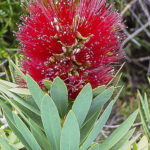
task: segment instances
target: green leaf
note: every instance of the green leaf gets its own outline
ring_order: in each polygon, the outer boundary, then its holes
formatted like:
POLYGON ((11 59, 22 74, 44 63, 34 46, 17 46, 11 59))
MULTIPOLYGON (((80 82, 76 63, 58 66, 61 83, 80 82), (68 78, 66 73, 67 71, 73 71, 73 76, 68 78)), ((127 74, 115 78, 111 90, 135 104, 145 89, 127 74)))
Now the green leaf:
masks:
POLYGON ((13 100, 17 102, 21 105, 25 107, 36 114, 40 116, 40 114, 39 110, 38 110, 34 107, 28 104, 24 99, 13 93, 12 93, 5 88, 4 86, 0 85, 0 91, 8 96, 8 97, 13 98, 13 100))
POLYGON ((137 136, 132 138, 128 143, 121 148, 117 150, 127 150, 127 148, 131 146, 140 136, 142 134, 138 134, 137 136))
POLYGON ((31 95, 31 94, 28 89, 24 88, 10 88, 9 91, 10 91, 17 94, 24 95, 31 95))
MULTIPOLYGON (((22 105, 16 101, 10 99, 2 93, 2 96, 0 96, 2 98, 10 103, 14 109, 16 109, 21 116, 26 122, 29 126, 30 124, 30 123, 27 119, 23 114, 23 113, 33 120, 34 121, 41 127, 39 128, 43 128, 42 123, 40 116, 40 115, 35 114, 34 112, 27 108, 22 105)), ((35 102, 31 99, 27 100, 29 101, 23 100, 29 103, 29 105, 32 105, 30 106, 34 105, 32 102, 35 102)), ((38 105, 35 104, 36 106, 38 105)), ((36 108, 35 106, 34 107, 36 108)))
POLYGON ((104 85, 98 87, 94 89, 93 90, 93 97, 94 97, 100 94, 105 90, 106 86, 104 85))
MULTIPOLYGON (((113 81, 114 83, 116 78, 117 80, 117 77, 119 74, 121 70, 125 64, 126 63, 123 63, 117 72, 109 82, 107 85, 107 87, 111 85, 113 81)), ((118 82, 119 82, 119 81, 118 80, 118 82)))
POLYGON ((52 84, 52 82, 48 80, 44 80, 44 85, 48 91, 49 89, 50 91, 52 84))
POLYGON ((77 150, 79 149, 80 135, 79 127, 77 119, 73 111, 71 110, 68 114, 66 120, 65 120, 61 135, 61 139, 60 144, 61 142, 60 146, 60 150, 77 150))
POLYGON ((21 142, 17 142, 19 143, 14 144, 14 147, 18 150, 19 148, 19 150, 24 148, 24 146, 21 142))
POLYGON ((4 86, 9 89, 10 88, 17 88, 19 85, 13 83, 0 79, 0 84, 4 86))
POLYGON ((119 73, 117 77, 116 76, 114 82, 113 80, 113 84, 116 88, 117 87, 119 83, 123 73, 121 73, 123 72, 119 73))
MULTIPOLYGON (((109 100, 109 98, 113 92, 114 88, 109 88, 111 89, 108 89, 104 92, 100 94, 96 98, 92 103, 97 103, 92 105, 95 106, 95 110, 91 108, 90 109, 90 110, 81 128, 81 137, 80 142, 82 145, 85 139, 89 133, 94 124, 98 117, 102 109, 104 104, 109 100), (110 94, 110 96, 108 97, 106 97, 103 95, 107 94, 105 95, 110 94)), ((118 98, 122 90, 122 87, 114 99, 114 101, 115 103, 118 98)))
POLYGON ((25 107, 24 106, 19 104, 18 102, 14 102, 14 104, 18 106, 21 111, 28 117, 36 123, 39 127, 43 129, 42 120, 41 122, 41 117, 33 112, 29 109, 25 107))
POLYGON ((87 150, 88 148, 96 138, 100 132, 107 121, 110 115, 112 108, 112 107, 114 103, 113 100, 107 107, 101 116, 96 123, 93 128, 90 132, 85 141, 82 145, 80 149, 81 150, 87 150))
POLYGON ((125 136, 121 138, 118 143, 117 143, 109 150, 117 150, 126 144, 129 139, 130 139, 133 134, 135 130, 135 128, 134 128, 130 130, 129 131, 129 132, 124 135, 125 136))
POLYGON ((93 113, 101 107, 103 107, 103 106, 111 97, 114 91, 114 87, 110 87, 110 88, 106 90, 97 96, 96 96, 92 102, 89 112, 87 117, 89 118, 92 114, 93 116, 93 113))
POLYGON ((117 101, 124 87, 121 87, 121 88, 117 94, 114 98, 113 101, 114 99, 114 103, 117 101))
POLYGON ((87 150, 99 150, 99 144, 97 143, 95 144, 94 144, 87 150))
POLYGON ((5 116, 9 126, 16 135, 20 140, 26 147, 27 148, 30 150, 31 150, 30 146, 28 144, 22 135, 22 134, 17 128, 15 122, 13 118, 12 111, 7 107, 9 106, 5 105, 1 100, 0 103, 0 104, 4 111, 5 116))
POLYGON ((136 140, 133 144, 133 150, 139 150, 137 145, 136 140))
POLYGON ((5 149, 8 150, 16 150, 18 149, 14 149, 16 148, 14 147, 9 143, 10 142, 0 136, 0 142, 5 149))
POLYGON ((139 150, 148 150, 148 146, 149 146, 148 140, 146 136, 143 136, 138 143, 138 145, 137 145, 139 150))
POLYGON ((143 110, 140 105, 140 112, 139 110, 141 119, 143 127, 143 128, 148 138, 150 138, 150 132, 148 127, 147 124, 144 114, 143 110))
POLYGON ((49 142, 46 137, 38 126, 31 120, 30 121, 32 125, 30 128, 33 135, 37 141, 40 146, 41 146, 42 150, 51 150, 51 147, 49 142))
POLYGON ((41 149, 39 145, 29 130, 24 123, 17 115, 13 113, 13 117, 18 130, 19 130, 26 141, 30 146, 31 148, 37 150, 41 150, 41 149))
POLYGON ((9 60, 10 63, 21 77, 26 81, 26 77, 22 71, 14 64, 12 60, 9 60))
POLYGON ((150 77, 148 77, 148 81, 150 85, 150 77))
POLYGON ((80 143, 83 144, 83 143, 91 130, 94 125, 95 121, 97 120, 101 110, 103 109, 101 108, 93 114, 89 119, 87 119, 81 128, 80 133, 81 133, 80 138, 80 143))
POLYGON ((67 112, 68 96, 68 91, 66 86, 64 82, 58 77, 56 77, 52 84, 50 92, 51 94, 51 96, 55 104, 56 105, 58 110, 61 117, 63 118, 67 112))
POLYGON ((48 139, 51 144, 53 150, 59 150, 60 144, 61 125, 59 116, 58 111, 56 107, 56 106, 51 98, 47 95, 45 95, 42 102, 41 109, 41 114, 42 120, 46 135, 47 135, 48 139))
POLYGON ((140 98, 141 103, 140 106, 140 114, 143 127, 144 130, 148 138, 150 138, 150 132, 148 126, 147 119, 149 122, 150 118, 149 107, 148 105, 147 96, 145 93, 144 100, 140 93, 138 90, 138 94, 140 98))
POLYGON ((10 132, 8 138, 8 140, 11 142, 9 143, 14 143, 18 140, 17 139, 16 135, 12 132, 10 132))
POLYGON ((11 131, 10 133, 9 131, 8 140, 17 150, 20 149, 24 148, 24 146, 13 132, 11 131))
POLYGON ((100 146, 100 150, 107 150, 111 148, 125 135, 128 131, 132 125, 135 120, 138 113, 138 110, 136 111, 127 118, 129 119, 127 119, 113 132, 100 146))
POLYGON ((40 87, 39 86, 32 78, 32 76, 31 78, 28 74, 26 78, 27 86, 28 87, 35 102, 40 109, 41 105, 42 99, 44 95, 44 94, 40 87))
POLYGON ((138 95, 139 95, 142 106, 147 120, 150 122, 150 113, 148 105, 147 96, 145 92, 144 100, 140 93, 138 90, 138 95))
MULTIPOLYGON (((33 150, 31 148, 24 138, 22 134, 17 128, 14 122, 11 122, 10 118, 6 117, 6 119, 8 123, 9 126, 18 138, 22 143, 28 150, 33 150)), ((6 113, 5 112, 5 114, 6 114, 6 113)), ((14 121, 14 120, 13 119, 13 121, 14 121)))
POLYGON ((150 112, 147 98, 147 94, 145 92, 144 97, 144 101, 145 109, 144 107, 146 117, 149 123, 150 123, 150 112))
POLYGON ((85 119, 90 108, 92 100, 92 89, 90 84, 87 84, 81 91, 77 97, 72 107, 72 109, 75 114, 75 117, 76 115, 80 128, 85 119))

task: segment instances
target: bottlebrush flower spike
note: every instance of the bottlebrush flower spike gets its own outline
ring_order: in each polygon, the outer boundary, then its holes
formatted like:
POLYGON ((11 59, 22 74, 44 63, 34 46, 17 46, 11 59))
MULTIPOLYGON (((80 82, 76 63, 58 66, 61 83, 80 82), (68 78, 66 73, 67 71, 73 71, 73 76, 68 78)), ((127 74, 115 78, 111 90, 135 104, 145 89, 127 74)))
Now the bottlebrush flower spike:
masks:
POLYGON ((42 88, 44 80, 48 80, 52 81, 57 76, 64 80, 68 88, 70 98, 75 99, 77 95, 84 85, 89 82, 92 86, 93 89, 101 85, 106 84, 112 79, 113 75, 113 69, 119 59, 120 59, 123 51, 119 50, 122 39, 122 35, 120 31, 119 25, 121 24, 121 20, 117 12, 113 11, 110 6, 106 6, 106 0, 60 0, 56 1, 50 0, 35 0, 28 3, 26 10, 29 15, 22 16, 22 25, 19 25, 19 30, 16 34, 21 46, 20 51, 25 57, 22 61, 21 65, 25 73, 29 73, 42 88))

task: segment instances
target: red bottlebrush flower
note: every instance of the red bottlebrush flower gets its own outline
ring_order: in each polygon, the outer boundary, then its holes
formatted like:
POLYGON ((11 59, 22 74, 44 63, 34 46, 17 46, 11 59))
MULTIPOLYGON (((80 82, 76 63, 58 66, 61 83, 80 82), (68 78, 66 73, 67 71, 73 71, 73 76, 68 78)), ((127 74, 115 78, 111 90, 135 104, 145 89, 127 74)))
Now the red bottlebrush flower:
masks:
POLYGON ((20 51, 25 56, 22 61, 21 65, 24 71, 32 76, 42 88, 44 80, 48 80, 52 81, 57 76, 64 80, 68 88, 70 98, 75 99, 77 95, 85 84, 89 82, 92 86, 93 89, 101 85, 106 84, 112 79, 113 73, 113 69, 117 62, 121 57, 121 51, 119 50, 122 39, 122 35, 119 30, 120 30, 119 26, 121 21, 119 16, 116 12, 111 9, 111 6, 106 6, 106 0, 59 0, 54 2, 53 0, 36 0, 28 3, 26 10, 29 15, 22 16, 23 25, 19 25, 19 30, 16 34, 21 46, 20 51))

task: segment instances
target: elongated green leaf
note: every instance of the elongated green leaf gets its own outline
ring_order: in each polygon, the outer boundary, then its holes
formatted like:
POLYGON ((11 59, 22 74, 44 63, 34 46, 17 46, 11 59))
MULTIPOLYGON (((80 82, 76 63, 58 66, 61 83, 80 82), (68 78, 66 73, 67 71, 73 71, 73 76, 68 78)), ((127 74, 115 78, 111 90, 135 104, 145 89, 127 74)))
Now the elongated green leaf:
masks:
POLYGON ((87 117, 88 119, 92 114, 93 116, 93 113, 101 107, 103 107, 104 104, 109 100, 112 95, 114 91, 114 87, 110 87, 110 88, 106 90, 94 98, 94 100, 93 100, 89 111, 87 117))
POLYGON ((146 136, 143 136, 138 143, 138 149, 141 150, 148 150, 149 148, 148 149, 149 145, 148 140, 146 136))
POLYGON ((10 91, 17 94, 24 95, 31 95, 31 94, 28 89, 24 88, 10 88, 9 91, 10 91))
POLYGON ((140 93, 138 90, 138 95, 139 95, 142 106, 145 114, 146 119, 150 122, 150 114, 148 104, 146 92, 144 98, 144 100, 140 93))
POLYGON ((16 148, 14 147, 9 143, 10 142, 0 136, 0 142, 5 149, 8 150, 16 150, 18 149, 14 149, 16 148))
POLYGON ((79 127, 77 119, 73 111, 70 111, 68 114, 64 124, 64 126, 62 130, 61 137, 60 146, 60 150, 77 150, 79 149, 80 135, 79 127))
MULTIPOLYGON (((21 105, 17 102, 10 99, 6 96, 3 94, 1 95, 3 96, 0 96, 1 97, 5 100, 9 102, 12 106, 13 107, 16 109, 21 116, 26 122, 29 126, 30 124, 30 123, 26 117, 25 118, 24 113, 26 115, 34 121, 41 127, 39 128, 43 128, 42 123, 40 116, 36 114, 29 109, 25 107, 22 105, 21 105)), ((31 101, 29 102, 32 102, 32 98, 31 101)), ((32 105, 32 103, 29 104, 32 105)))
POLYGON ((128 142, 126 141, 130 141, 129 140, 133 134, 135 130, 135 129, 136 128, 132 129, 127 133, 126 133, 124 137, 121 138, 119 142, 114 145, 110 150, 117 150, 122 147, 128 142))
POLYGON ((116 88, 117 87, 119 83, 123 73, 122 72, 118 74, 118 75, 113 82, 113 84, 116 88))
POLYGON ((138 135, 134 137, 125 145, 121 148, 117 150, 127 150, 127 148, 131 146, 140 136, 142 134, 138 134, 138 135))
POLYGON ((133 143, 133 150, 138 150, 138 147, 136 141, 133 143))
POLYGON ((9 126, 16 135, 25 146, 27 148, 30 150, 32 149, 30 147, 24 138, 21 133, 17 128, 15 122, 13 118, 12 111, 6 106, 8 105, 6 105, 1 101, 0 100, 0 104, 4 111, 5 115, 7 121, 9 126))
POLYGON ((144 101, 145 109, 144 107, 145 111, 145 114, 148 121, 150 122, 150 112, 147 98, 147 94, 145 92, 144 97, 144 101))
POLYGON ((114 103, 117 101, 124 87, 121 87, 119 91, 116 96, 115 96, 113 100, 114 100, 114 103))
POLYGON ((36 114, 40 116, 40 114, 39 110, 35 109, 36 108, 32 106, 27 103, 24 99, 13 93, 12 93, 5 88, 4 86, 0 85, 0 91, 8 96, 8 97, 13 98, 13 100, 17 101, 20 105, 22 105, 28 109, 29 109, 36 114))
POLYGON ((26 80, 26 77, 22 71, 14 64, 12 60, 9 61, 10 63, 21 77, 25 80, 26 80))
POLYGON ((85 119, 90 108, 92 100, 92 89, 90 84, 87 84, 81 91, 77 97, 72 107, 72 109, 75 114, 75 117, 76 115, 80 128, 85 119))
POLYGON ((21 142, 17 142, 19 143, 14 144, 14 147, 18 150, 19 148, 19 150, 24 148, 24 146, 21 142))
POLYGON ((17 88, 19 85, 13 83, 0 79, 0 84, 4 86, 9 89, 10 88, 17 88))
POLYGON ((64 116, 67 112, 68 96, 68 91, 66 86, 64 82, 58 77, 56 77, 52 84, 51 91, 50 89, 51 96, 54 102, 57 107, 58 110, 61 117, 65 117, 64 116))
POLYGON ((94 144, 87 150, 99 150, 99 144, 97 143, 95 144, 94 144))
POLYGON ((107 150, 111 148, 125 135, 128 131, 132 125, 135 120, 138 113, 138 111, 136 111, 128 117, 129 118, 125 120, 127 121, 125 121, 111 134, 100 146, 100 150, 107 150))
POLYGON ((10 76, 11 78, 13 83, 15 83, 16 79, 14 74, 15 74, 14 68, 10 62, 11 58, 9 56, 8 58, 9 64, 7 69, 5 70, 8 82, 9 80, 10 82, 10 76), (9 70, 9 71, 8 72, 8 70, 9 70))
MULTIPOLYGON (((98 110, 93 111, 95 110, 91 111, 94 113, 92 114, 93 113, 89 114, 89 112, 81 128, 81 137, 80 142, 82 145, 85 139, 89 133, 94 124, 98 117, 102 109, 104 104, 106 103, 108 99, 104 99, 104 102, 102 99, 97 103, 99 104, 99 108, 96 109, 98 110)), ((114 99, 114 103, 115 103, 119 96, 123 88, 123 86, 115 97, 114 99)), ((100 93, 99 97, 101 95, 100 93)), ((108 92, 109 94, 109 91, 108 92)))
POLYGON ((6 119, 8 123, 9 126, 18 138, 22 143, 28 150, 33 150, 31 148, 26 141, 22 135, 22 134, 17 128, 15 124, 11 122, 11 121, 7 116, 6 119))
POLYGON ((150 85, 150 77, 148 77, 148 81, 150 85))
POLYGON ((102 91, 103 93, 106 87, 107 86, 103 85, 98 87, 94 89, 93 90, 93 97, 94 97, 102 93, 102 91))
POLYGON ((29 130, 23 122, 17 115, 13 113, 13 117, 18 130, 19 130, 26 141, 30 146, 31 148, 37 150, 41 150, 40 146, 39 145, 29 130))
POLYGON ((148 138, 150 138, 150 132, 148 128, 144 114, 143 109, 141 107, 143 106, 140 106, 140 112, 139 110, 141 119, 143 127, 143 128, 148 138))
POLYGON ((82 126, 80 132, 81 133, 80 138, 80 144, 84 144, 83 143, 91 130, 94 125, 95 121, 97 120, 101 110, 103 109, 101 107, 99 110, 94 113, 91 117, 86 119, 86 120, 82 126))
MULTIPOLYGON (((143 98, 140 93, 138 90, 138 94, 140 98, 141 103, 140 106, 140 112, 139 110, 140 114, 143 127, 144 130, 148 138, 150 138, 150 133, 147 122, 147 118, 149 121, 149 109, 147 108, 148 106, 148 102, 144 102, 143 98)), ((145 98, 147 99, 146 95, 145 98)))
POLYGON ((14 104, 18 106, 21 111, 28 117, 32 120, 41 128, 43 128, 42 121, 41 122, 41 117, 33 112, 29 109, 25 107, 24 106, 19 104, 20 103, 14 102, 14 104))
POLYGON ((107 107, 101 116, 96 123, 93 128, 90 132, 90 133, 83 144, 82 145, 80 149, 81 150, 87 150, 87 149, 92 143, 98 135, 107 121, 110 115, 112 108, 112 107, 114 103, 113 100, 107 107))
POLYGON ((32 76, 31 78, 28 74, 26 78, 27 85, 30 91, 35 102, 40 109, 41 105, 42 99, 44 95, 44 94, 40 87, 39 86, 32 78, 32 76))
POLYGON ((56 106, 51 98, 47 95, 45 95, 42 102, 41 109, 41 115, 44 128, 49 141, 51 144, 53 150, 59 150, 60 144, 61 125, 58 111, 56 106))
POLYGON ((51 147, 49 142, 46 137, 38 126, 31 120, 30 121, 33 126, 29 127, 31 128, 31 131, 33 135, 37 141, 40 146, 41 146, 42 150, 51 150, 51 147))
MULTIPOLYGON (((115 84, 115 78, 117 81, 117 76, 118 76, 121 70, 125 64, 124 62, 119 69, 113 77, 109 82, 107 85, 107 87, 111 85, 113 81, 115 84)), ((118 80, 118 82, 119 82, 119 81, 118 80)))

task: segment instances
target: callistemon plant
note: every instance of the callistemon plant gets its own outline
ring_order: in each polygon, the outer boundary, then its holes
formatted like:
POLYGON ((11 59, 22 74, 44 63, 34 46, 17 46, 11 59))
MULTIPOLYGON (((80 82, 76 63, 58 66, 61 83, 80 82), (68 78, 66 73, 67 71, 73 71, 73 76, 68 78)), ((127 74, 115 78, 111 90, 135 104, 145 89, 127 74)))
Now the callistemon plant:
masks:
POLYGON ((130 115, 128 119, 121 124, 106 140, 100 140, 97 144, 95 140, 101 132, 109 117, 113 106, 118 98, 122 88, 120 90, 118 94, 114 95, 115 87, 105 85, 113 78, 113 70, 121 56, 120 44, 123 37, 119 31, 120 21, 119 15, 114 11, 112 11, 111 6, 106 6, 106 0, 36 0, 28 2, 26 9, 28 15, 22 17, 23 24, 19 26, 19 32, 16 33, 21 46, 20 51, 24 56, 20 66, 21 70, 10 60, 12 65, 24 81, 27 88, 21 88, 19 82, 19 85, 2 80, 0 80, 0 104, 9 126, 21 143, 21 147, 11 142, 6 135, 0 136, 0 142, 2 149, 13 150, 24 148, 28 150, 124 150, 130 146, 139 136, 130 139, 136 129, 130 129, 137 115, 137 111, 130 115), (75 101, 68 101, 71 99, 75 99, 75 101), (9 109, 11 104, 13 110, 9 109), (110 101, 111 96, 113 100, 110 101), (103 109, 104 105, 106 109, 103 109))
POLYGON ((121 57, 122 50, 119 50, 122 39, 122 35, 120 31, 121 20, 117 12, 112 10, 111 6, 107 5, 105 0, 55 0, 57 1, 49 0, 37 0, 31 1, 24 7, 28 14, 22 16, 22 25, 19 25, 19 30, 16 34, 21 46, 19 52, 25 56, 20 65, 25 74, 30 74, 37 83, 42 87, 44 86, 44 80, 54 81, 53 79, 58 76, 66 83, 69 93, 69 99, 75 99, 77 95, 86 83, 91 83, 92 88, 95 88, 101 85, 106 84, 112 79, 114 72, 114 66, 116 66, 118 61, 121 57))

